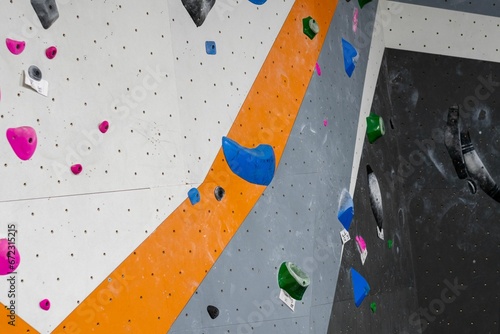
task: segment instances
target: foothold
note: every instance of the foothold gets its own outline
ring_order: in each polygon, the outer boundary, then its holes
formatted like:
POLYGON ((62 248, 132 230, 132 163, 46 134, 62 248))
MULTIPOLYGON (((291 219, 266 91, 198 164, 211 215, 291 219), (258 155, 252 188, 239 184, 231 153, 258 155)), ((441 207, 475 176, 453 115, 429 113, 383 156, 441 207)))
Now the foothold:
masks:
POLYGON ((40 81, 42 78, 42 73, 40 69, 36 66, 35 65, 31 65, 28 69, 28 74, 33 80, 40 81))
POLYGON ((358 246, 358 251, 361 253, 365 251, 366 249, 366 243, 363 237, 358 235, 358 236, 355 237, 357 248, 358 246))
POLYGON ((216 307, 212 305, 208 305, 207 307, 207 311, 211 319, 214 319, 218 317, 219 313, 219 309, 216 307))
POLYGON ((347 231, 349 230, 354 215, 353 200, 347 189, 343 189, 340 198, 339 202, 338 219, 347 231))
POLYGON ((393 240, 389 239, 388 242, 388 248, 391 249, 393 248, 393 240))
POLYGON ((81 164, 75 164, 70 167, 70 168, 73 174, 76 175, 80 174, 82 172, 83 168, 81 164))
POLYGON ((355 32, 357 31, 358 23, 358 19, 359 13, 358 8, 354 8, 353 15, 353 22, 352 26, 353 32, 355 32))
POLYGON ((46 310, 44 311, 48 311, 49 310, 51 305, 49 300, 47 299, 43 299, 45 300, 40 301, 39 305, 41 309, 46 310))
POLYGON ((48 59, 52 59, 56 56, 57 52, 57 48, 54 46, 50 46, 52 47, 47 48, 45 52, 46 56, 48 59))
POLYGON ((372 313, 376 313, 376 304, 377 303, 373 302, 370 304, 370 308, 372 312, 372 313))
POLYGON ((9 243, 8 239, 0 239, 0 275, 8 275, 16 270, 20 263, 20 256, 19 252, 15 246, 9 243))
POLYGON ((316 62, 315 67, 316 71, 319 77, 320 75, 321 77, 321 73, 322 74, 320 65, 316 62))
POLYGON ((383 227, 383 210, 382 197, 378 180, 376 176, 371 167, 367 165, 368 186, 369 190, 369 195, 371 207, 373 213, 377 224, 377 229, 378 237, 382 240, 384 240, 383 227))
POLYGON ((216 44, 215 41, 206 41, 205 43, 206 53, 210 55, 215 55, 217 52, 216 48, 216 44))
POLYGON ((351 77, 355 68, 357 60, 359 56, 357 50, 348 42, 344 39, 342 38, 343 55, 344 61, 345 70, 349 78, 350 77, 351 77))
POLYGON ((7 38, 6 40, 6 44, 8 49, 12 54, 17 55, 21 54, 24 51, 26 43, 23 41, 19 41, 7 38))
POLYGON ((22 160, 26 160, 30 159, 33 155, 36 149, 37 145, 37 136, 35 131, 32 127, 26 126, 15 128, 11 128, 7 129, 6 134, 7 139, 12 148, 17 156, 22 160))
POLYGON ((278 283, 280 288, 287 292, 290 296, 296 300, 302 300, 303 295, 310 283, 310 279, 307 274, 294 264, 290 262, 283 262, 280 267, 278 274, 278 283))
POLYGON ((55 0, 31 0, 31 4, 37 15, 44 29, 48 29, 59 17, 59 14, 56 2, 55 0))
POLYGON ((200 194, 197 188, 191 188, 188 192, 188 197, 192 205, 194 205, 201 201, 199 200, 201 199, 200 194))
POLYGON ((303 19, 303 30, 304 34, 310 38, 312 40, 316 35, 319 31, 319 26, 315 20, 310 16, 303 19))
POLYGON ((215 3, 215 0, 182 0, 182 3, 196 25, 198 27, 202 25, 215 3))
POLYGON ((267 2, 267 0, 248 0, 252 3, 256 5, 261 5, 267 2))
POLYGON ((373 0, 358 0, 358 1, 360 8, 362 8, 367 4, 371 2, 373 0))
POLYGON ((370 289, 370 287, 366 279, 353 268, 351 268, 351 279, 354 297, 354 300, 356 307, 359 307, 365 298, 369 293, 370 289))
POLYGON ((373 113, 371 113, 366 119, 367 124, 366 128, 366 132, 368 139, 369 143, 372 144, 379 138, 382 137, 385 133, 385 127, 384 123, 383 118, 373 113))
POLYGON ((106 121, 101 122, 98 127, 101 133, 103 133, 103 134, 107 132, 109 128, 109 122, 105 120, 106 121))
POLYGON ((217 201, 221 201, 223 198, 225 194, 225 190, 222 187, 218 186, 214 189, 214 194, 217 201))
POLYGON ((223 153, 232 172, 248 182, 266 186, 270 184, 274 176, 275 170, 275 155, 272 146, 265 144, 261 144, 254 148, 247 148, 240 145, 234 141, 226 137, 222 137, 222 143, 223 153))
POLYGON ((323 124, 325 127, 328 126, 328 121, 329 120, 325 119, 323 120, 323 124))

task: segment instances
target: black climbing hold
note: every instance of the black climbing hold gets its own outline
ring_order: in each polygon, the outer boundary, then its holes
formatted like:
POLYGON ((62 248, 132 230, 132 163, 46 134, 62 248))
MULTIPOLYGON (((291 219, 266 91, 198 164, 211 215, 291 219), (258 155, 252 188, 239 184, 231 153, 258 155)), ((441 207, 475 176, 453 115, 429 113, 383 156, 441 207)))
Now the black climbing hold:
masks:
POLYGON ((469 188, 472 194, 476 194, 477 190, 477 188, 476 184, 473 180, 469 179, 467 180, 469 188))
POLYGON ((449 108, 447 122, 445 129, 444 140, 447 150, 457 174, 460 179, 466 179, 468 175, 466 169, 462 152, 460 133, 461 129, 461 125, 459 117, 459 106, 453 106, 449 108))
POLYGON ((221 201, 223 198, 225 194, 225 190, 222 187, 218 186, 217 186, 214 191, 215 199, 216 197, 217 201, 221 201))
POLYGON ((44 29, 48 29, 59 17, 58 9, 55 0, 31 0, 31 3, 44 29))
POLYGON ((42 78, 42 73, 40 69, 36 66, 35 65, 31 65, 28 69, 28 73, 31 78, 37 81, 40 81, 42 78))
POLYGON ((181 0, 184 6, 193 20, 197 27, 201 26, 204 22, 208 14, 214 5, 216 0, 181 0))
POLYGON ((212 320, 218 317, 219 313, 219 309, 216 307, 212 305, 208 305, 207 308, 208 313, 212 320))
POLYGON ((383 225, 383 211, 382 196, 378 180, 370 165, 367 165, 368 186, 370 203, 373 214, 374 214, 377 225, 377 232, 380 239, 384 240, 383 225))

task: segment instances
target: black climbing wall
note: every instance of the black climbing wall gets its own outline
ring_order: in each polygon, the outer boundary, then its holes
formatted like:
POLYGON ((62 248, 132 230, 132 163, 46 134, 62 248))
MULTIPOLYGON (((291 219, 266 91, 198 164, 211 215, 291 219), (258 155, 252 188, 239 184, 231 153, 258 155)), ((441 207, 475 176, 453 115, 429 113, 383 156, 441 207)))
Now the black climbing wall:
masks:
POLYGON ((369 254, 366 264, 362 267, 353 241, 345 246, 329 330, 330 333, 499 333, 500 301, 500 205, 479 189, 473 194, 467 181, 458 179, 444 144, 444 128, 449 106, 459 104, 462 126, 469 130, 475 150, 494 180, 500 184, 500 113, 498 106, 500 99, 500 64, 459 58, 386 49, 371 111, 384 117, 387 130, 386 135, 371 146, 366 140, 359 171, 355 195, 355 219, 350 235, 361 234, 366 239, 369 254), (370 164, 378 177, 383 196, 386 242, 377 239, 376 228, 367 193, 366 164, 370 164), (353 304, 349 270, 351 266, 359 270, 370 283, 372 291, 358 310, 353 304), (370 302, 377 302, 376 314, 370 313, 370 302), (395 241, 392 249, 387 248, 387 238, 395 241))

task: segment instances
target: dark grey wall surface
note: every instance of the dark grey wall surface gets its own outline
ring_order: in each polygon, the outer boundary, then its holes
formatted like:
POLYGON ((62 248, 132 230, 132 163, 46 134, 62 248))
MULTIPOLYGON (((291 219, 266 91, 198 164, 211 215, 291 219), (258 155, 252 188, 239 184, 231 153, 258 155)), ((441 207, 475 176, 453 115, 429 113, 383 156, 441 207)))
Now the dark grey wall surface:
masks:
POLYGON ((392 0, 392 1, 412 4, 433 7, 457 11, 467 12, 477 14, 500 17, 500 0, 392 0))
POLYGON ((388 129, 386 135, 373 145, 365 144, 355 197, 356 222, 353 227, 367 234, 369 256, 362 272, 372 285, 372 293, 359 310, 354 310, 351 300, 350 279, 346 270, 354 263, 359 261, 352 245, 347 247, 342 262, 330 327, 331 334, 339 332, 334 328, 340 328, 347 333, 397 333, 406 327, 408 332, 443 333, 499 333, 500 291, 500 205, 480 189, 474 194, 470 191, 467 181, 458 178, 444 144, 444 129, 449 106, 459 104, 461 108, 460 117, 464 128, 469 129, 475 150, 495 181, 500 183, 500 114, 498 107, 500 100, 500 64, 473 60, 387 49, 384 56, 373 104, 372 111, 383 116, 388 129), (369 162, 378 176, 384 199, 384 214, 388 228, 385 239, 392 238, 401 255, 393 260, 388 254, 397 252, 397 248, 389 251, 375 237, 375 224, 366 193, 366 177, 363 166, 369 162), (377 314, 369 314, 368 304, 373 300, 379 300, 377 314), (416 291, 418 301, 417 306, 411 301, 416 291), (383 332, 375 326, 382 326, 383 332))

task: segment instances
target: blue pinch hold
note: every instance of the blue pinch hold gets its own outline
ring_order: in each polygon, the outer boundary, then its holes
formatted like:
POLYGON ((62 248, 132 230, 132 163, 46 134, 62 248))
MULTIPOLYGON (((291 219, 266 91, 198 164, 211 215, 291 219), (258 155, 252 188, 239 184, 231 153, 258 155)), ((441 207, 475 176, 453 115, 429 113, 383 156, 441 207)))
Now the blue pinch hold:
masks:
POLYGON ((206 53, 210 55, 215 55, 217 52, 216 48, 216 44, 215 41, 206 41, 205 43, 206 53))
POLYGON ((340 198, 339 204, 338 219, 347 231, 348 230, 349 230, 354 214, 354 210, 353 206, 354 206, 352 197, 346 189, 343 189, 340 198))
POLYGON ((192 205, 194 205, 200 202, 201 197, 199 192, 197 188, 191 188, 188 192, 188 197, 192 205))
POLYGON ((275 170, 275 155, 272 146, 265 144, 261 144, 254 148, 243 147, 236 142, 226 137, 222 137, 222 147, 225 158, 232 172, 248 182, 266 186, 270 184, 274 176, 275 170))
POLYGON ((369 294, 370 288, 370 287, 366 279, 353 268, 351 268, 351 278, 352 286, 354 294, 354 300, 356 307, 359 307, 363 301, 365 297, 369 294))
POLYGON ((345 70, 349 78, 350 77, 351 77, 353 72, 355 68, 358 57, 358 53, 354 47, 348 42, 344 39, 342 38, 343 55, 344 61, 345 70))

